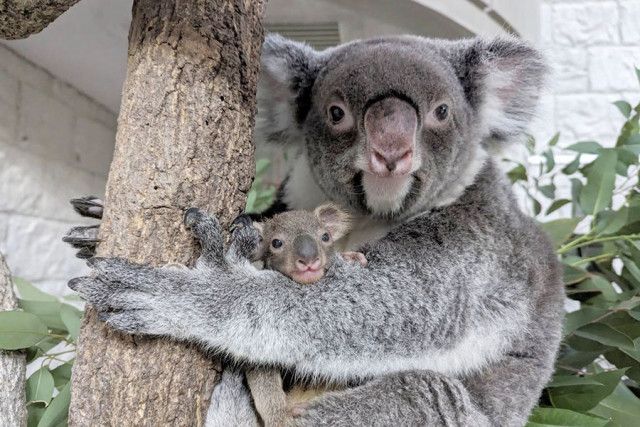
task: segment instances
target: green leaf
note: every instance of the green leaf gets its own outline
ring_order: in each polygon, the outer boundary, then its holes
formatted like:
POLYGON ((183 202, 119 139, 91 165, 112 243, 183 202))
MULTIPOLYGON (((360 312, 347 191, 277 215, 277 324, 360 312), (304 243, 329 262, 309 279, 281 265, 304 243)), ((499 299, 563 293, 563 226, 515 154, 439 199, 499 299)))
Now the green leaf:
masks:
POLYGON ((605 345, 623 348, 634 348, 634 342, 628 337, 626 335, 603 323, 593 323, 581 327, 574 332, 575 335, 595 341, 605 345))
POLYGON ((623 207, 617 211, 602 211, 596 214, 594 232, 598 235, 603 235, 614 234, 627 224, 628 219, 629 209, 625 207, 623 207))
POLYGON ((51 371, 54 380, 54 384, 56 388, 60 388, 69 382, 72 374, 72 363, 68 362, 59 366, 51 371))
POLYGON ((603 149, 600 155, 592 164, 587 175, 587 183, 580 193, 580 204, 583 211, 590 214, 594 214, 604 209, 610 205, 615 184, 617 153, 614 149, 603 149))
POLYGON ((507 175, 511 182, 514 183, 520 180, 525 181, 527 181, 527 173, 526 168, 521 164, 519 164, 513 168, 508 172, 507 171, 507 175))
POLYGON ((548 184, 550 185, 546 185, 538 187, 538 189, 546 198, 550 199, 554 199, 555 197, 556 186, 553 184, 548 184))
POLYGON ((578 171, 578 170, 580 166, 580 160, 581 156, 579 153, 574 160, 565 166, 562 170, 563 174, 569 175, 573 174, 578 171))
POLYGON ((594 408, 589 411, 592 414, 613 420, 613 426, 637 426, 640 419, 640 400, 624 385, 620 383, 609 396, 605 398, 594 408))
POLYGON ((574 151, 579 153, 588 154, 598 154, 602 150, 602 146, 598 143, 594 141, 584 141, 573 144, 566 148, 566 150, 574 151))
POLYGON ((546 166, 546 171, 547 173, 551 171, 555 166, 555 161, 553 153, 550 149, 542 153, 543 157, 544 155, 546 166))
POLYGON ((19 301, 21 308, 26 312, 31 313, 39 317, 49 328, 66 331, 66 327, 61 318, 60 314, 62 303, 58 301, 42 301, 20 300, 19 301))
POLYGON ((27 281, 21 278, 13 276, 13 283, 15 284, 19 294, 19 298, 21 299, 37 301, 58 301, 55 297, 42 291, 27 281))
POLYGON ((256 191, 252 189, 248 194, 247 198, 246 203, 245 211, 249 213, 253 213, 255 208, 254 209, 254 204, 257 196, 257 192, 256 191))
POLYGON ((546 212, 546 216, 557 210, 570 203, 571 203, 571 200, 567 199, 558 199, 553 202, 549 207, 546 212))
POLYGON ((557 387, 561 387, 581 385, 604 385, 589 376, 565 375, 554 375, 550 383, 545 386, 549 388, 557 387))
POLYGON ((538 407, 533 410, 525 427, 551 427, 555 426, 572 427, 604 427, 608 422, 608 420, 595 417, 564 409, 554 408, 544 408, 538 407))
POLYGON ((71 395, 70 390, 71 383, 69 381, 51 402, 44 412, 37 427, 56 427, 67 419, 71 395))
POLYGON ((564 321, 564 334, 567 335, 581 327, 588 324, 607 313, 608 310, 589 306, 585 306, 578 310, 567 314, 564 321))
POLYGON ((28 379, 26 383, 26 397, 28 402, 37 401, 47 404, 51 401, 53 395, 54 385, 54 379, 47 367, 43 366, 32 374, 28 379))
POLYGON ((552 137, 548 143, 548 146, 552 146, 550 147, 556 146, 560 138, 560 133, 558 132, 552 137))
POLYGON ((573 233, 576 227, 583 218, 565 218, 561 219, 555 220, 539 224, 547 234, 556 248, 560 247, 573 233))
POLYGON ((256 176, 261 175, 267 171, 271 163, 271 160, 267 158, 261 158, 256 161, 256 176))
POLYGON ((563 263, 563 278, 565 285, 569 285, 573 284, 578 283, 590 276, 588 272, 582 269, 572 266, 563 263))
POLYGON ((44 338, 48 336, 48 329, 37 316, 21 311, 5 311, 0 313, 0 349, 10 350, 23 349, 32 346, 44 338))
POLYGON ((63 303, 60 312, 60 317, 70 335, 74 340, 78 338, 82 316, 82 312, 74 307, 63 303))
POLYGON ((585 385, 566 387, 552 388, 548 390, 550 399, 554 407, 567 409, 582 412, 592 409, 606 397, 611 394, 626 371, 623 369, 594 374, 590 377, 603 385, 585 385))
POLYGON ((27 419, 27 427, 37 427, 38 424, 46 408, 45 407, 44 403, 35 403, 27 405, 27 409, 28 414, 27 419))
POLYGON ((630 116, 632 111, 632 107, 628 102, 621 100, 613 103, 618 109, 622 114, 627 120, 630 116))

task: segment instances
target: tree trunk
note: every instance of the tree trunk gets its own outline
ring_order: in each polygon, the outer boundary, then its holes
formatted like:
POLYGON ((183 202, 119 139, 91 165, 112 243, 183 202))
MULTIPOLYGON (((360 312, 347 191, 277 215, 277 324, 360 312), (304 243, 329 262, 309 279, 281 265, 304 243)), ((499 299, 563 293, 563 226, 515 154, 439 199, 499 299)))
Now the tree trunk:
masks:
MULTIPOLYGON (((191 264, 197 256, 197 247, 182 223, 183 209, 193 206, 218 214, 225 224, 242 211, 254 172, 253 146, 251 140, 255 109, 255 93, 263 34, 261 21, 264 7, 263 0, 135 0, 129 39, 128 69, 118 123, 115 152, 108 179, 105 210, 100 235, 99 255, 124 257, 137 262, 154 264, 177 263, 191 264)), ((195 348, 166 340, 119 335, 96 320, 95 312, 89 308, 83 322, 73 374, 72 397, 69 420, 71 426, 108 425, 191 426, 203 424, 211 391, 217 379, 218 364, 195 348)))
POLYGON ((80 0, 0 0, 0 38, 5 39, 22 39, 41 31, 68 9, 80 0))
MULTIPOLYGON (((26 356, 24 352, 16 351, 5 352, 0 349, 0 420, 2 420, 2 425, 11 426, 22 426, 26 424, 25 376, 26 360, 26 356)), ((1 253, 0 256, 0 311, 18 309, 18 304, 14 292, 10 272, 1 253)))

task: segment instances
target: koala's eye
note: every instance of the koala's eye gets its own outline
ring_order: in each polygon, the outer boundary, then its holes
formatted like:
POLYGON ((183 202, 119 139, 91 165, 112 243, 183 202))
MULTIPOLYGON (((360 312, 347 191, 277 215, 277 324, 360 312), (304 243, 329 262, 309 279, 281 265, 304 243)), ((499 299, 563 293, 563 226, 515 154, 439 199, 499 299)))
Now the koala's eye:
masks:
POLYGON ((333 106, 330 106, 328 111, 329 115, 329 118, 333 124, 337 124, 341 122, 345 115, 345 111, 340 107, 336 105, 331 105, 333 106))
POLYGON ((277 249, 278 248, 282 247, 283 243, 281 240, 277 239, 273 239, 271 243, 272 247, 277 249))
POLYGON ((328 242, 330 241, 330 237, 329 233, 325 232, 321 237, 321 240, 324 242, 328 242))
POLYGON ((446 104, 442 104, 435 108, 435 115, 438 120, 441 121, 445 120, 448 116, 449 110, 449 106, 446 104))

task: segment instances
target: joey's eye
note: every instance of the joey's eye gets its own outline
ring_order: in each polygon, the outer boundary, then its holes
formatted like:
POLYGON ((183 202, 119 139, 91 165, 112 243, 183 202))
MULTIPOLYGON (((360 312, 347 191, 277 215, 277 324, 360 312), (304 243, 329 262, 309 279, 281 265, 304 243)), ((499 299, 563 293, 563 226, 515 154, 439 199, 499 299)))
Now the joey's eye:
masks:
POLYGON ((329 233, 325 232, 321 237, 321 240, 324 242, 328 242, 330 241, 330 237, 329 233))
POLYGON ((438 120, 441 121, 445 120, 448 116, 449 110, 449 106, 446 104, 442 104, 435 108, 435 115, 438 120))
POLYGON ((277 249, 278 248, 282 247, 283 243, 281 240, 277 239, 273 239, 271 243, 272 247, 277 249))
POLYGON ((329 118, 333 124, 337 124, 341 122, 343 119, 345 115, 345 111, 340 107, 335 105, 330 106, 328 111, 329 115, 329 118))

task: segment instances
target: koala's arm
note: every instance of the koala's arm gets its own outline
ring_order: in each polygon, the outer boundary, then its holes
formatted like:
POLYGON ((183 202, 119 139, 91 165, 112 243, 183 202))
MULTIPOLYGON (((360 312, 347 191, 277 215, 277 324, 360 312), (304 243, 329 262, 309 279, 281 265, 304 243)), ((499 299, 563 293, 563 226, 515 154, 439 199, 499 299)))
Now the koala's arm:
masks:
MULTIPOLYGON (((491 341, 493 347, 505 347, 529 316, 527 301, 515 294, 523 288, 514 279, 502 274, 498 268, 484 268, 482 272, 474 270, 474 259, 484 261, 480 248, 471 247, 461 253, 419 254, 413 260, 404 237, 401 242, 383 241, 367 254, 369 265, 366 269, 338 259, 325 278, 312 286, 300 286, 278 272, 256 269, 240 257, 223 257, 220 237, 215 245, 203 244, 204 252, 195 269, 144 267, 118 259, 93 259, 89 261, 97 276, 75 279, 71 284, 82 296, 99 309, 102 318, 115 328, 128 332, 171 336, 200 342, 213 349, 226 351, 232 356, 251 361, 288 366, 312 375, 351 378, 364 378, 393 370, 389 360, 408 367, 429 368, 429 363, 450 363, 434 352, 471 343, 480 334, 491 341), (491 283, 500 281, 503 285, 500 292, 491 291, 491 283), (454 266, 462 267, 447 268, 444 258, 454 266)), ((212 232, 203 226, 194 225, 195 233, 211 239, 212 232)), ((490 348, 478 347, 477 352, 492 352, 490 348)), ((475 363, 473 359, 459 363, 475 363)))

